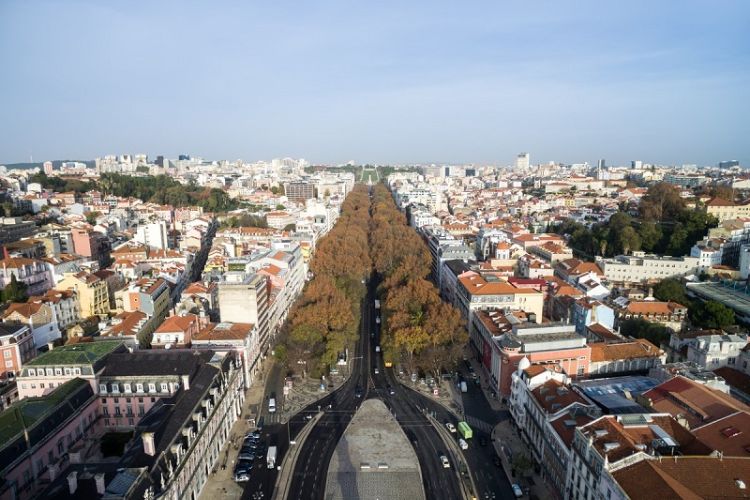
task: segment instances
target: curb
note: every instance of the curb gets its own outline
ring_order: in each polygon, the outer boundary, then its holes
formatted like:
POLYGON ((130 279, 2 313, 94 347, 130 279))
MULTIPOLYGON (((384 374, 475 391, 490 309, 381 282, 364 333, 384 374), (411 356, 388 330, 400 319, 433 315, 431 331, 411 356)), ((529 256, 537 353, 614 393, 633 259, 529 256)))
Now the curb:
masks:
POLYGON ((299 451, 303 445, 308 435, 320 419, 324 412, 318 412, 315 417, 306 424, 295 439, 294 449, 290 448, 281 465, 281 470, 277 477, 272 498, 278 500, 283 500, 286 498, 293 473, 297 460, 299 451), (284 482, 283 491, 281 488, 282 477, 287 476, 284 482))

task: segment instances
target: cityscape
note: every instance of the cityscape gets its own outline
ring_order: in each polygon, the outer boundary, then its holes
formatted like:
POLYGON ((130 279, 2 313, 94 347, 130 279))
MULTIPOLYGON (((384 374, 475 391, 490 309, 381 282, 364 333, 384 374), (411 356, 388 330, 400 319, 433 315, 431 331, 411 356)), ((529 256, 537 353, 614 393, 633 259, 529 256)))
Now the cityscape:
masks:
POLYGON ((79 0, 66 4, 11 1, 0 7, 0 56, 7 73, 0 86, 7 103, 0 149, 0 500, 217 500, 444 500, 548 499, 583 500, 750 498, 750 160, 747 122, 750 49, 746 35, 747 5, 737 2, 610 6, 527 8, 485 4, 350 5, 335 1, 296 6, 220 3, 214 7, 169 2, 105 5, 79 0), (33 23, 38 36, 19 36, 33 23))

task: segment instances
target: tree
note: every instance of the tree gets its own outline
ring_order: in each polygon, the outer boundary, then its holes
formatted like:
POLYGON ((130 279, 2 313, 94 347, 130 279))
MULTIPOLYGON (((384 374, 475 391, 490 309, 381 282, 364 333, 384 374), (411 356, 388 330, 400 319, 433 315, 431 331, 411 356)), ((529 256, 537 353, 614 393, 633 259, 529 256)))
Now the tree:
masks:
POLYGON ((657 247, 663 236, 661 228, 657 223, 645 221, 639 225, 638 231, 641 241, 641 247, 644 251, 653 252, 657 247))
POLYGON ((18 281, 15 274, 11 274, 11 280, 0 293, 0 297, 3 302, 24 302, 28 299, 27 292, 27 286, 25 283, 18 281))
POLYGON ((657 323, 653 323, 641 318, 633 318, 623 321, 620 325, 620 333, 626 337, 643 338, 658 346, 664 343, 668 343, 672 332, 669 328, 657 323))
POLYGON ((690 303, 686 295, 686 291, 684 286, 678 279, 672 278, 667 278, 658 283, 653 289, 654 297, 661 301, 671 301, 688 306, 690 303))
POLYGON ((296 230, 296 224, 294 223, 292 223, 287 225, 282 229, 285 231, 292 232, 296 230))
POLYGON ((685 209, 685 200, 680 196, 680 192, 676 187, 666 183, 658 183, 651 186, 641 200, 639 207, 642 219, 656 221, 674 220, 685 209))
POLYGON ((692 321, 698 325, 705 328, 723 328, 735 324, 735 315, 733 310, 718 302, 713 300, 695 304, 690 310, 690 316, 692 321))
POLYGON ((89 224, 93 226, 97 224, 97 220, 101 215, 101 213, 97 211, 91 211, 86 214, 86 219, 89 224))

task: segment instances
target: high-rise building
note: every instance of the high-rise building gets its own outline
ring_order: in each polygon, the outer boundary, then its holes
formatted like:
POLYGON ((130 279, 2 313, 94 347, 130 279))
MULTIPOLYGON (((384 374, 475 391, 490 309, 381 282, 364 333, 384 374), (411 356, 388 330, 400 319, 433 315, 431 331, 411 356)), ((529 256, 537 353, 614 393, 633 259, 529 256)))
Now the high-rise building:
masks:
POLYGON ((53 165, 51 161, 45 161, 43 165, 43 169, 45 174, 49 176, 50 175, 52 175, 53 171, 53 165))
POLYGON ((643 166, 643 164, 641 160, 634 160, 632 161, 631 162, 631 168, 640 170, 643 166))
POLYGON ((530 165, 530 154, 525 152, 517 155, 516 161, 516 165, 515 165, 517 169, 527 169, 530 165))
POLYGON ((718 163, 718 167, 723 169, 726 168, 730 168, 741 165, 739 164, 741 163, 737 160, 729 160, 725 161, 722 161, 718 163))
POLYGON ((307 200, 315 197, 315 193, 314 184, 307 182, 289 182, 284 185, 286 195, 289 200, 298 203, 303 203, 307 200))
POLYGON ((223 279, 218 285, 218 298, 221 322, 250 323, 258 327, 259 340, 262 352, 267 346, 269 331, 268 277, 260 274, 247 275, 240 271, 231 271, 224 274, 223 279))
POLYGON ((606 168, 606 160, 604 159, 599 159, 597 165, 598 169, 602 169, 606 168))

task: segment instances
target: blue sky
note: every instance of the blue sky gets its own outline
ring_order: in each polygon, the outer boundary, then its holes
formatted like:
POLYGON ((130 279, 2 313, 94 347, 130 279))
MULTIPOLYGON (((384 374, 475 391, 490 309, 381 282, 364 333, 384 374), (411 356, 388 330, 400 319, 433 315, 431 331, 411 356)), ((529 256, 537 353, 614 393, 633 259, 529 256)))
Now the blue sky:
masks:
POLYGON ((530 151, 533 161, 593 162, 605 157, 611 165, 637 159, 653 162, 713 164, 722 159, 738 159, 750 167, 750 1, 562 2, 316 1, 228 2, 1 0, 0 9, 0 162, 72 158, 88 159, 110 153, 191 154, 204 157, 253 160, 284 156, 303 157, 315 162, 469 162, 510 164, 517 152, 530 151))

